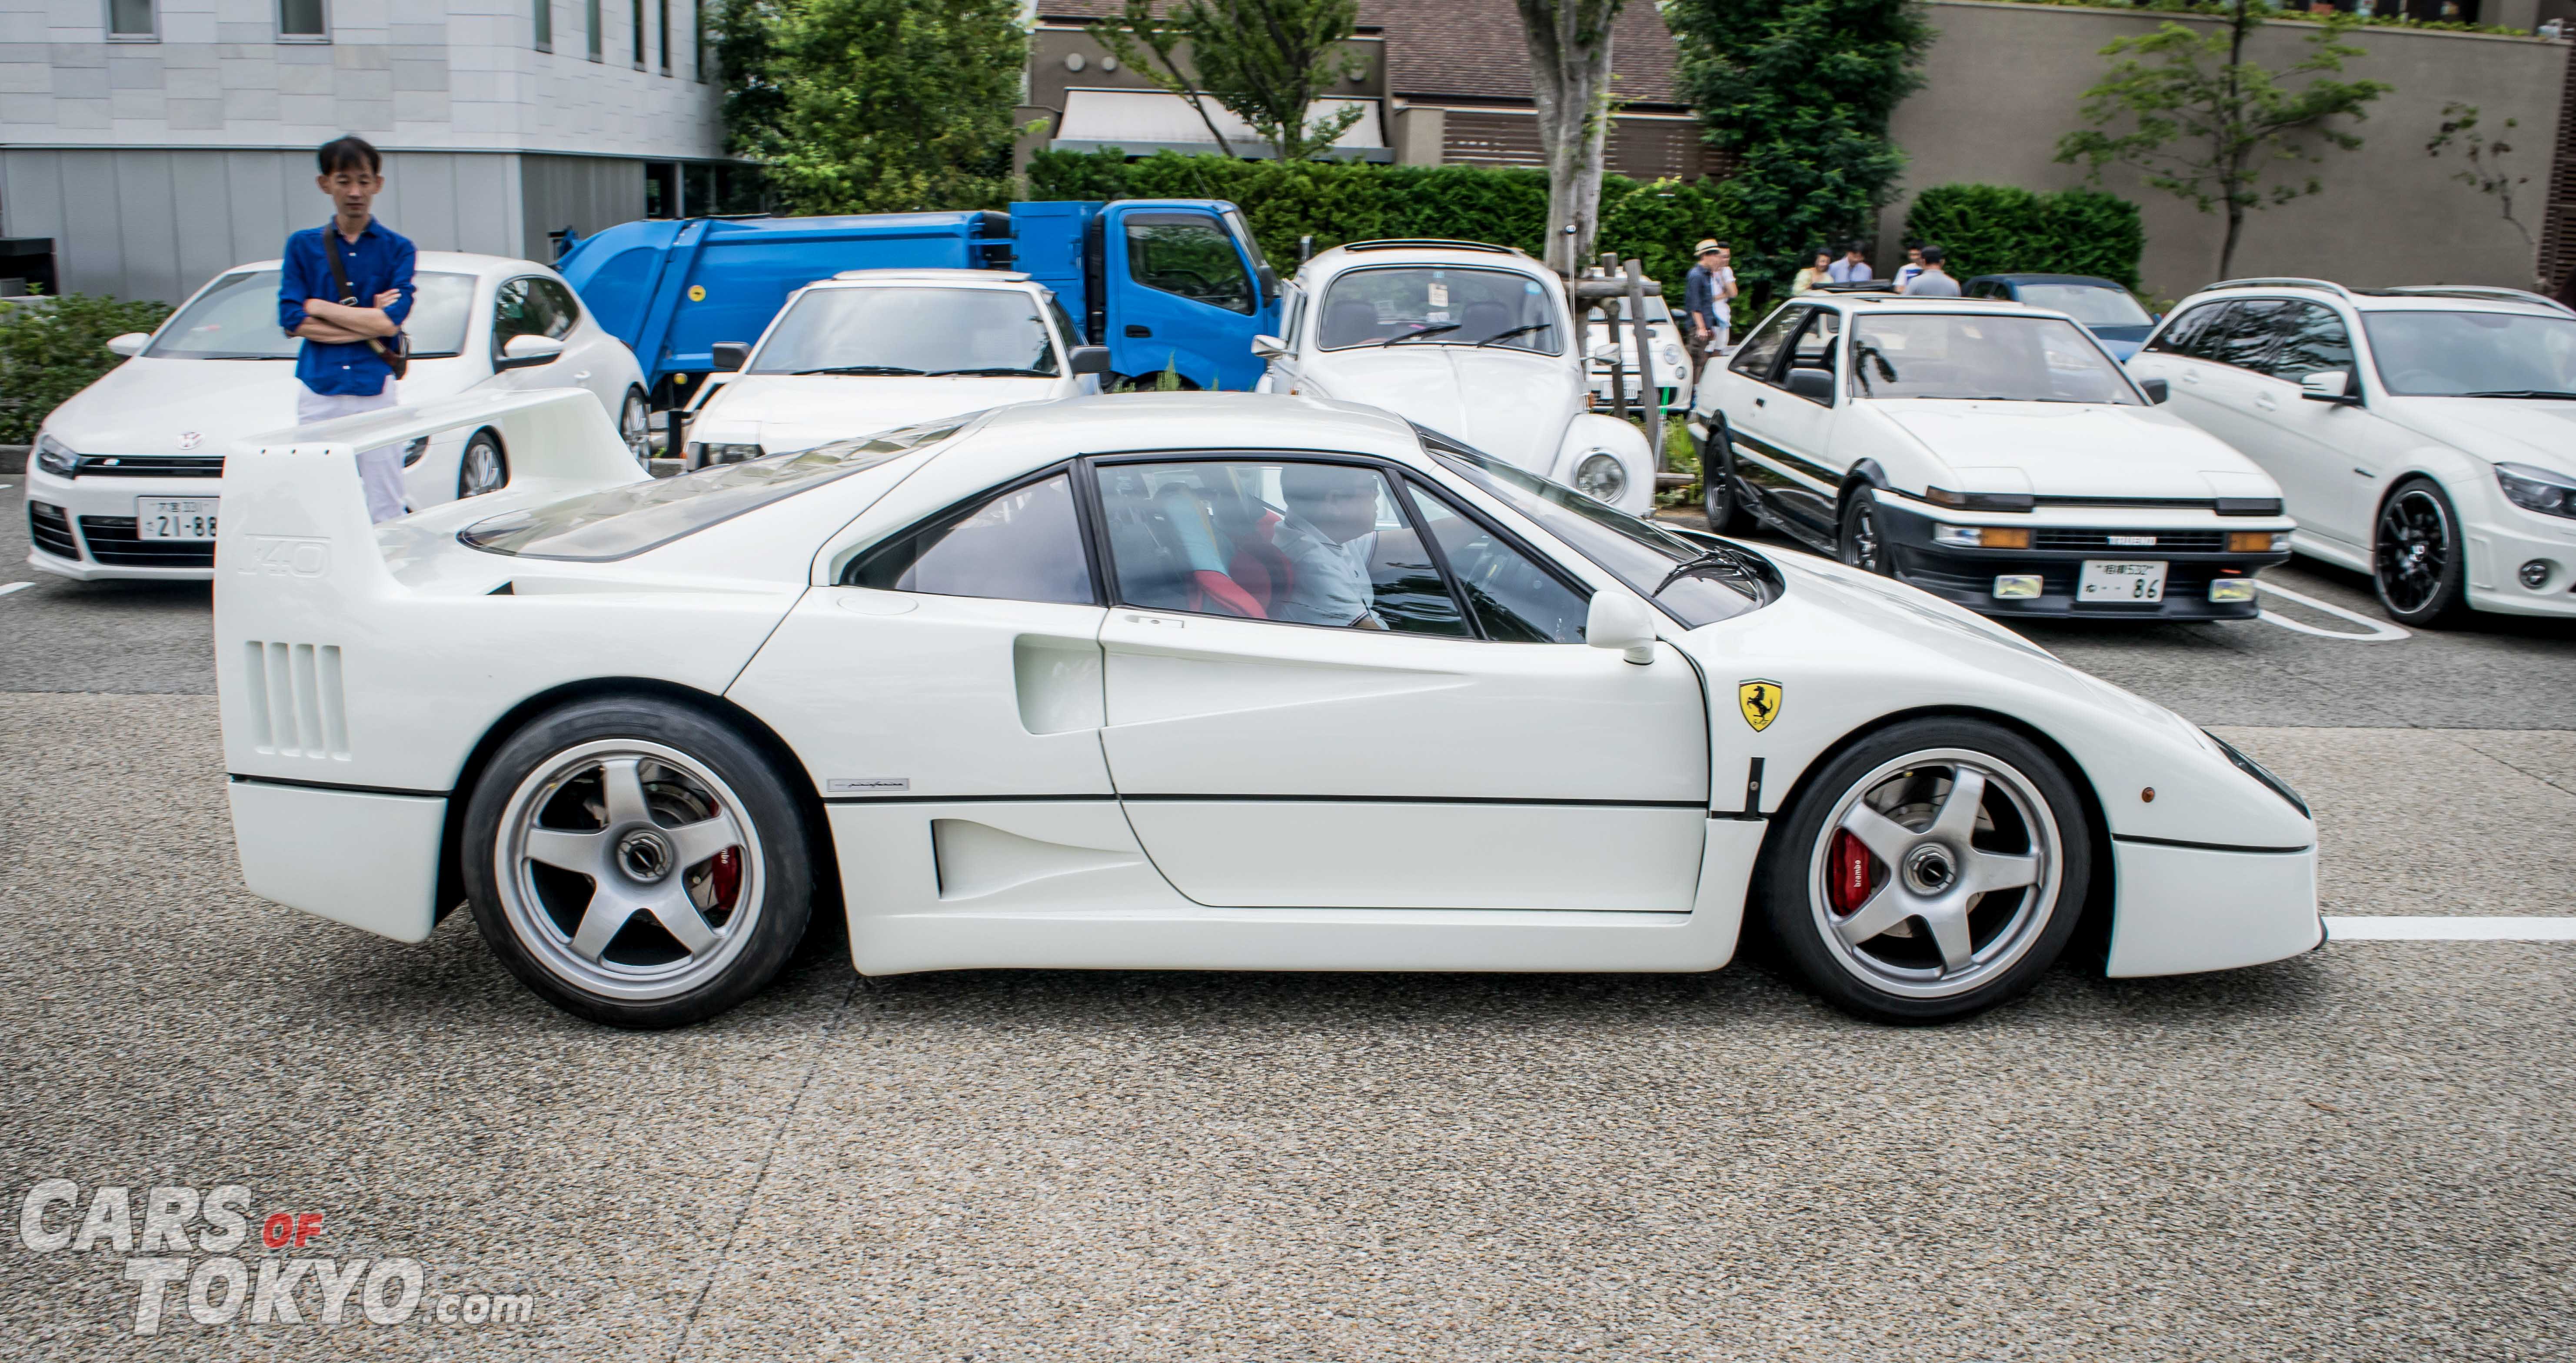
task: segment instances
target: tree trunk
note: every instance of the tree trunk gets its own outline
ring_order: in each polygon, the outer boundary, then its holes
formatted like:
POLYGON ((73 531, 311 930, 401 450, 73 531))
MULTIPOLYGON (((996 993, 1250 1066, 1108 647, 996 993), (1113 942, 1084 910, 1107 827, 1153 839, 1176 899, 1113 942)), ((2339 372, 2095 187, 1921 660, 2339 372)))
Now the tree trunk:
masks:
POLYGON ((1612 51, 1611 25, 1622 0, 1516 0, 1531 57, 1536 121, 1549 180, 1547 266, 1571 278, 1590 254, 1598 230, 1600 193, 1609 120, 1607 99, 1612 51))

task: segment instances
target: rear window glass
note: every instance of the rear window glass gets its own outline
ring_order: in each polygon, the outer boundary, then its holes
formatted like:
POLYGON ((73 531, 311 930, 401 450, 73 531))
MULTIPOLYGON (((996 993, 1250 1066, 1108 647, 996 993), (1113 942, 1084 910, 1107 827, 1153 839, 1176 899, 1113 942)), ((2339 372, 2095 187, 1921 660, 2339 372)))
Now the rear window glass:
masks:
POLYGON ((715 466, 673 478, 627 484, 489 518, 458 531, 459 541, 480 551, 532 558, 580 561, 612 561, 655 548, 752 510, 887 462, 916 449, 941 442, 963 428, 963 422, 907 428, 744 462, 715 466))

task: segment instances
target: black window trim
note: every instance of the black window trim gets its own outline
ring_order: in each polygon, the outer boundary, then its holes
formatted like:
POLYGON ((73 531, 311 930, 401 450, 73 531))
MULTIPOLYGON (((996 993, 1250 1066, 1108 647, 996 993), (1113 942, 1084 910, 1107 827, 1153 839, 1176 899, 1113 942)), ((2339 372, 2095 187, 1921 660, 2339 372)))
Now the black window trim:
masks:
MULTIPOLYGON (((1410 471, 1395 480, 1400 494, 1410 499, 1416 486, 1448 510, 1530 562, 1587 605, 1596 593, 1595 589, 1572 578, 1549 556, 1536 552, 1522 540, 1477 511, 1460 503, 1452 494, 1445 493, 1419 474, 1410 471)), ((1521 640, 1495 640, 1485 631, 1482 621, 1465 598, 1459 578, 1447 559, 1445 548, 1425 530, 1418 532, 1479 640, 1502 643, 1526 643, 1521 640)), ((1417 525, 1422 523, 1418 506, 1411 508, 1417 525)))
POLYGON ((1113 601, 1104 583, 1102 541, 1095 538, 1094 516, 1083 495, 1084 479, 1075 475, 1079 460, 1062 460, 966 495, 853 548, 832 579, 831 586, 864 590, 886 590, 914 596, 934 596, 946 599, 1022 601, 1028 604, 1080 606, 1084 603, 1044 602, 1017 597, 968 597, 898 588, 870 588, 850 580, 873 554, 952 515, 969 514, 992 501, 1061 475, 1067 477, 1075 504, 1075 518, 1094 598, 1088 608, 1107 609, 1113 601))
MULTIPOLYGON (((1258 620, 1216 612, 1126 603, 1116 588, 1117 578, 1104 507, 1099 497, 1097 469, 1127 464, 1219 463, 1319 463, 1369 468, 1388 479, 1397 507, 1424 546, 1469 631, 1463 636, 1434 635, 1410 631, 1355 631, 1418 639, 1455 638, 1471 642, 1498 642, 1487 636, 1435 540, 1422 525, 1418 510, 1407 497, 1404 482, 1408 475, 1420 480, 1418 472, 1392 460, 1344 451, 1224 449, 1214 450, 1129 451, 1081 456, 1079 461, 1092 469, 1090 476, 1077 480, 1086 489, 1096 551, 1095 570, 1108 584, 1102 599, 1112 608, 1321 630, 1354 631, 1350 625, 1328 625, 1266 618, 1258 620)), ((1469 515, 1471 519, 1564 581, 1564 573, 1544 555, 1536 554, 1483 516, 1469 515)), ((1575 585, 1573 591, 1588 601, 1593 593, 1588 586, 1575 585)), ((1466 512, 1444 497, 1451 508, 1466 512)))

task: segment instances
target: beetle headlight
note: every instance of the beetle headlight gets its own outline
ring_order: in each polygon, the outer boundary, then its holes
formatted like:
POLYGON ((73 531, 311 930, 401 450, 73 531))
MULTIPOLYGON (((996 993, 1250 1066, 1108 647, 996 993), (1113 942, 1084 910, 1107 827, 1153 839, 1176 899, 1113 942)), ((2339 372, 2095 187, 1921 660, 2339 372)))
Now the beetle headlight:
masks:
POLYGON ((1596 450, 1586 455, 1578 464, 1574 478, 1574 487, 1604 503, 1616 503, 1624 492, 1628 477, 1623 464, 1611 453, 1596 450))
POLYGON ((61 477, 74 477, 77 472, 80 456, 67 445, 49 435, 39 434, 34 451, 38 465, 45 471, 61 477))
POLYGON ((2508 500, 2523 508, 2550 515, 2576 518, 2576 478, 2528 465, 2513 463, 2500 463, 2494 466, 2501 489, 2508 500))

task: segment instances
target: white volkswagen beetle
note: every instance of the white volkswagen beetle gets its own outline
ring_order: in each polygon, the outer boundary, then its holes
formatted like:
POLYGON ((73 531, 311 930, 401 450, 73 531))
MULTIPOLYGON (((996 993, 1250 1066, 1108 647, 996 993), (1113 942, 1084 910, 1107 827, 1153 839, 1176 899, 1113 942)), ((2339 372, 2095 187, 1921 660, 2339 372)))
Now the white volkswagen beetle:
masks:
POLYGON ((719 343, 714 349, 718 373, 694 406, 687 445, 691 468, 797 451, 828 441, 977 412, 993 406, 1095 393, 1110 358, 1107 348, 1083 345, 1080 329, 1049 289, 1024 273, 960 269, 849 270, 795 291, 756 344, 719 343))
POLYGON ((1515 249, 1465 242, 1393 240, 1355 243, 1323 252, 1305 263, 1285 290, 1281 337, 1255 337, 1253 350, 1269 362, 1257 389, 1376 405, 1467 442, 1531 473, 1573 486, 1612 506, 1641 515, 1652 505, 1655 467, 1652 452, 1637 426, 1588 410, 1589 375, 1578 332, 1569 325, 1564 284, 1538 262, 1515 249))
POLYGON ((1707 972, 1730 960, 1746 913, 1759 915, 1820 993, 1860 1015, 1906 1023, 1954 1018, 2028 990, 2095 914, 2116 976, 2242 967, 2316 947, 2315 826, 2291 789, 2198 728, 1927 594, 1832 563, 1681 536, 1367 407, 1277 395, 1163 394, 1067 399, 648 482, 586 398, 535 394, 304 427, 238 461, 215 595, 221 714, 239 856, 254 893, 408 943, 461 899, 496 953, 536 992, 585 1018, 647 1028, 707 1018, 762 988, 796 947, 817 902, 843 907, 862 973, 989 967, 1707 972), (349 463, 357 448, 490 423, 521 459, 509 489, 370 528, 349 463))
MULTIPOLYGON (((244 448, 244 439, 295 423, 298 342, 278 326, 279 261, 244 264, 215 277, 152 333, 116 337, 108 346, 128 359, 55 409, 43 422, 26 472, 31 567, 73 578, 207 579, 223 507, 226 457, 244 448)), ((638 462, 649 457, 648 406, 639 365, 626 346, 598 325, 558 274, 530 261, 431 250, 417 255, 415 303, 406 325, 413 360, 396 393, 404 404, 431 402, 464 392, 576 386, 617 417, 626 445, 638 462)), ((406 448, 404 481, 410 503, 421 507, 490 491, 509 480, 513 453, 495 430, 454 430, 406 448)))

